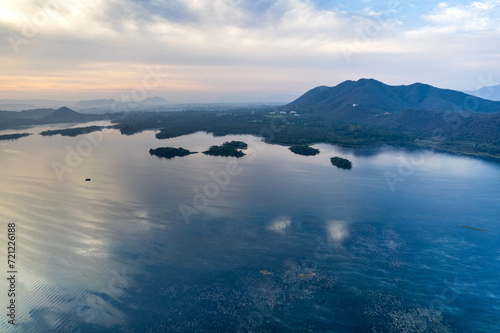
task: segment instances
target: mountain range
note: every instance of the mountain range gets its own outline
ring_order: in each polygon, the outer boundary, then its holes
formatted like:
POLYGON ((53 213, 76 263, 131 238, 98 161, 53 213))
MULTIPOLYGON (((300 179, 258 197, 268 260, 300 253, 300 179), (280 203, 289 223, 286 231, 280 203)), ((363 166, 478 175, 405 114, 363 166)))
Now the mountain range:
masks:
POLYGON ((100 115, 93 115, 78 113, 66 107, 62 107, 57 109, 48 108, 28 110, 19 112, 15 111, 0 111, 0 129, 14 128, 44 124, 67 123, 77 123, 105 119, 107 117, 100 115))
POLYGON ((321 86, 310 90, 294 101, 286 105, 286 109, 291 110, 312 112, 330 118, 341 120, 366 120, 379 116, 402 112, 410 109, 442 112, 443 111, 457 111, 469 113, 487 113, 500 112, 500 102, 483 99, 458 91, 437 88, 426 84, 416 83, 410 85, 390 86, 373 79, 361 79, 357 81, 345 81, 334 87, 321 86))
POLYGON ((360 124, 381 131, 407 135, 433 146, 460 145, 463 152, 465 147, 473 147, 474 152, 480 149, 491 152, 500 153, 500 102, 484 99, 457 91, 437 88, 426 84, 416 83, 410 85, 394 86, 387 85, 373 79, 361 79, 357 81, 345 81, 334 87, 321 86, 310 90, 291 103, 284 106, 284 111, 294 111, 301 115, 302 119, 317 119, 352 124, 360 124))
POLYGON ((478 97, 495 101, 500 101, 500 85, 497 85, 493 86, 486 86, 473 91, 464 91, 464 94, 465 93, 478 97))
POLYGON ((118 112, 141 109, 146 109, 152 107, 164 105, 169 105, 168 101, 160 97, 154 96, 156 97, 149 97, 137 102, 120 102, 114 99, 83 100, 78 102, 72 101, 63 101, 39 99, 29 100, 0 99, 0 110, 7 111, 20 111, 44 108, 49 108, 56 109, 64 106, 69 107, 75 110, 85 112, 118 112))
POLYGON ((169 104, 168 101, 160 97, 154 96, 156 97, 149 97, 143 100, 135 102, 120 102, 114 99, 109 99, 91 100, 81 101, 73 105, 72 108, 78 111, 84 111, 86 110, 114 112, 129 111, 136 111, 134 110, 150 107, 165 105, 169 104))
POLYGON ((42 99, 22 100, 10 99, 0 99, 0 110, 5 111, 18 111, 35 109, 40 108, 59 108, 65 106, 70 106, 74 104, 74 102, 62 101, 42 99))

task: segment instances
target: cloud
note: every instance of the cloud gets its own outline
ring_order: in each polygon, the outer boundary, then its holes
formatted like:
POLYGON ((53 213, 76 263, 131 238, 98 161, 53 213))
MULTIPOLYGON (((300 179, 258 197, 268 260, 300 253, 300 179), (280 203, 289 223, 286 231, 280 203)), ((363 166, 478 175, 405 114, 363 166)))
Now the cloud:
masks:
MULTIPOLYGON (((49 7, 38 7, 33 0, 25 2, 22 6, 8 1, 6 7, 10 10, 0 22, 10 27, 11 32, 25 39, 23 32, 28 27, 33 27, 36 33, 26 39, 43 38, 48 42, 67 39, 69 43, 80 43, 88 47, 95 45, 91 53, 100 58, 118 53, 120 58, 129 57, 131 61, 138 61, 134 57, 138 56, 147 58, 154 53, 167 54, 173 57, 170 63, 175 62, 177 53, 182 55, 178 58, 185 59, 186 54, 197 55, 198 60, 210 60, 211 53, 221 58, 220 63, 226 63, 229 57, 246 60, 251 57, 258 60, 263 54, 266 59, 279 59, 283 56, 297 51, 306 52, 313 51, 323 53, 340 52, 340 43, 350 43, 353 37, 352 28, 365 26, 371 20, 360 16, 345 17, 332 10, 317 10, 311 2, 302 0, 257 1, 229 0, 201 0, 193 1, 188 4, 174 1, 140 1, 116 0, 112 1, 92 0, 84 3, 72 0, 49 7), (7 19, 17 12, 22 14, 23 20, 7 19), (38 24, 34 18, 44 16, 43 22, 38 24), (125 52, 111 52, 109 48, 119 48, 125 52), (145 46, 144 52, 136 52, 145 46)), ((67 56, 80 57, 81 49, 67 56)), ((384 29, 388 28, 387 24, 389 20, 385 20, 384 29)), ((71 53, 72 48, 67 48, 66 53, 71 53)), ((57 42, 50 45, 58 48, 57 42)))
POLYGON ((268 227, 268 229, 277 233, 284 235, 291 225, 291 221, 289 217, 282 217, 273 221, 268 227))
POLYGON ((340 44, 352 40, 346 25, 361 18, 342 18, 333 11, 317 10, 310 2, 297 0, 285 1, 200 0, 189 2, 161 1, 95 0, 84 2, 69 0, 40 8, 35 1, 16 2, 8 1, 1 5, 8 9, 0 19, 1 30, 11 38, 0 39, 2 49, 13 51, 13 40, 20 52, 2 52, 0 68, 4 76, 0 89, 17 90, 43 89, 42 81, 50 91, 59 85, 62 89, 76 90, 91 86, 112 89, 107 80, 115 80, 116 89, 121 89, 126 81, 132 87, 140 80, 146 64, 157 64, 167 68, 173 74, 164 88, 186 87, 207 89, 222 88, 224 80, 231 83, 225 86, 231 89, 233 81, 243 89, 262 84, 262 77, 269 77, 267 82, 276 84, 289 79, 298 80, 298 74, 305 67, 310 68, 342 58, 340 44), (128 79, 117 76, 121 66, 124 74, 136 70, 128 79), (263 73, 265 69, 269 72, 254 80, 254 73, 263 73), (12 19, 16 14, 24 20, 12 19), (277 71, 285 74, 272 77, 277 71), (177 73, 180 81, 174 82, 177 73), (76 78, 81 78, 79 83, 74 82, 76 78), (209 77, 212 82, 203 82, 209 77), (12 85, 12 81, 23 82, 12 85))
POLYGON ((31 89, 52 91, 79 90, 121 91, 133 88, 140 83, 147 65, 159 66, 170 75, 158 89, 176 94, 190 91, 194 94, 219 91, 224 97, 224 90, 233 93, 262 90, 266 94, 273 94, 272 89, 279 89, 281 93, 300 93, 316 85, 338 83, 343 80, 369 76, 399 84, 417 81, 434 82, 421 76, 437 72, 426 68, 435 66, 447 69, 450 82, 457 81, 458 74, 489 67, 498 54, 498 47, 490 42, 500 34, 494 18, 498 16, 498 0, 479 1, 463 5, 436 4, 431 11, 421 15, 420 24, 411 27, 406 24, 402 8, 375 1, 354 6, 349 0, 342 6, 319 0, 168 0, 90 0, 85 2, 74 0, 53 0, 48 2, 4 0, 0 5, 0 60, 0 91, 27 91, 31 89), (415 69, 410 77, 410 67, 415 69))
POLYGON ((331 221, 329 222, 328 222, 326 227, 328 236, 330 241, 338 243, 340 243, 349 237, 349 232, 347 223, 343 221, 331 221))
POLYGON ((440 3, 432 12, 422 16, 425 20, 433 24, 437 31, 448 33, 474 31, 484 31, 498 28, 498 18, 500 3, 498 0, 487 0, 485 1, 478 1, 465 5, 460 4, 453 6, 445 2, 440 3))

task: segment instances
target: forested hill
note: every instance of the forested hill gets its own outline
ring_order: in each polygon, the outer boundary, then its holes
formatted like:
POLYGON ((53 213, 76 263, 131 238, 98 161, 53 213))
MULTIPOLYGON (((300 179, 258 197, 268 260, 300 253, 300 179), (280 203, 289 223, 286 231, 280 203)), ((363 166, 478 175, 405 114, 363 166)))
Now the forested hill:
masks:
POLYGON ((18 127, 34 125, 59 123, 72 122, 82 122, 106 119, 110 116, 96 115, 89 115, 76 112, 66 107, 62 107, 58 109, 47 108, 30 110, 18 112, 14 111, 0 111, 0 129, 14 128, 18 127))
POLYGON ((285 107, 289 111, 293 110, 317 114, 323 117, 332 119, 354 121, 358 120, 365 121, 367 116, 375 116, 390 113, 399 113, 410 109, 415 110, 438 111, 459 111, 469 113, 491 113, 500 112, 500 103, 476 97, 457 91, 437 88, 426 84, 416 83, 410 85, 390 86, 373 79, 361 79, 357 81, 345 81, 334 87, 320 86, 309 91, 285 107))
POLYGON ((457 151, 478 154, 500 155, 500 102, 483 99, 457 91, 437 88, 420 82, 405 86, 390 86, 372 79, 361 79, 357 81, 346 81, 334 87, 319 86, 309 91, 291 103, 283 107, 285 111, 299 114, 303 122, 320 121, 341 124, 352 124, 381 131, 384 136, 405 135, 405 141, 436 147, 450 151, 457 151))

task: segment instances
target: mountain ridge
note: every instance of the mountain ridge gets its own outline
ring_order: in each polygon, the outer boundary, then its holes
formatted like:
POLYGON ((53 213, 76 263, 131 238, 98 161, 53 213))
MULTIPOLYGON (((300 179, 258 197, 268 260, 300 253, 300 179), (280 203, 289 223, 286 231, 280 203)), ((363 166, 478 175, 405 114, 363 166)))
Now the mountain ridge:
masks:
POLYGON ((120 102, 114 99, 98 99, 74 101, 63 101, 39 99, 26 100, 4 99, 0 99, 0 111, 14 111, 18 112, 36 109, 45 109, 49 108, 54 109, 60 108, 65 106, 80 111, 113 111, 118 112, 137 109, 138 108, 147 108, 171 104, 170 102, 161 97, 155 96, 153 97, 148 97, 140 101, 134 102, 120 102))
POLYGON ((473 91, 464 91, 464 93, 466 93, 470 95, 482 98, 494 101, 500 101, 500 85, 495 85, 493 86, 485 86, 473 91))
POLYGON ((57 109, 49 108, 44 108, 20 111, 0 111, 0 129, 14 128, 26 126, 72 122, 82 122, 106 119, 106 117, 102 115, 90 115, 77 112, 67 107, 61 107, 57 109))
MULTIPOLYGON (((284 110, 300 115, 301 122, 305 125, 317 122, 323 124, 351 124, 354 132, 357 125, 379 131, 382 135, 395 138, 399 135, 406 136, 406 144, 413 140, 416 145, 438 148, 450 151, 464 152, 479 155, 500 157, 500 102, 483 99, 454 90, 437 88, 427 84, 415 83, 410 85, 390 86, 372 79, 361 79, 357 81, 345 81, 334 87, 321 86, 311 89, 293 102, 283 107, 284 110)), ((345 137, 351 136, 347 131, 345 137)), ((326 131, 323 136, 329 136, 326 131)))
POLYGON ((291 103, 285 105, 285 109, 312 113, 328 118, 334 118, 351 121, 361 117, 378 116, 385 113, 397 113, 412 109, 417 110, 440 111, 457 111, 469 113, 491 113, 500 112, 500 102, 492 101, 469 95, 465 93, 449 89, 438 88, 422 83, 415 83, 408 85, 391 86, 373 79, 361 79, 357 81, 347 80, 333 87, 323 86, 316 87, 308 91, 291 103))

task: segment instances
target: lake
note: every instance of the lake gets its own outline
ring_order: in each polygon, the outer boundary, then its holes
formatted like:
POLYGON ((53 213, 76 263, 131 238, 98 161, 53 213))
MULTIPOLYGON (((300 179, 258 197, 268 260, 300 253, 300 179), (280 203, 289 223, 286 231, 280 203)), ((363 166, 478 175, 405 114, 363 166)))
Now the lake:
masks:
MULTIPOLYGON (((61 126, 39 126, 25 131, 35 134, 13 141, 0 141, 0 216, 2 235, 7 235, 8 224, 15 223, 16 251, 16 324, 14 330, 4 313, 0 326, 2 332, 424 332, 500 332, 500 164, 472 158, 425 151, 410 151, 388 147, 375 150, 347 149, 325 144, 312 145, 322 152, 316 156, 296 156, 285 147, 265 144, 258 137, 246 135, 214 136, 202 132, 166 140, 156 140, 153 130, 126 137, 112 129, 75 137, 42 137, 36 133, 61 126), (235 139, 250 144, 243 159, 201 155, 210 146, 235 139), (185 148, 200 153, 169 160, 149 155, 149 149, 168 146, 185 148), (353 162, 352 170, 338 169, 329 162, 334 155, 346 158, 353 162)), ((0 252, 3 264, 0 288, 4 310, 9 304, 6 236, 2 237, 0 252)))

